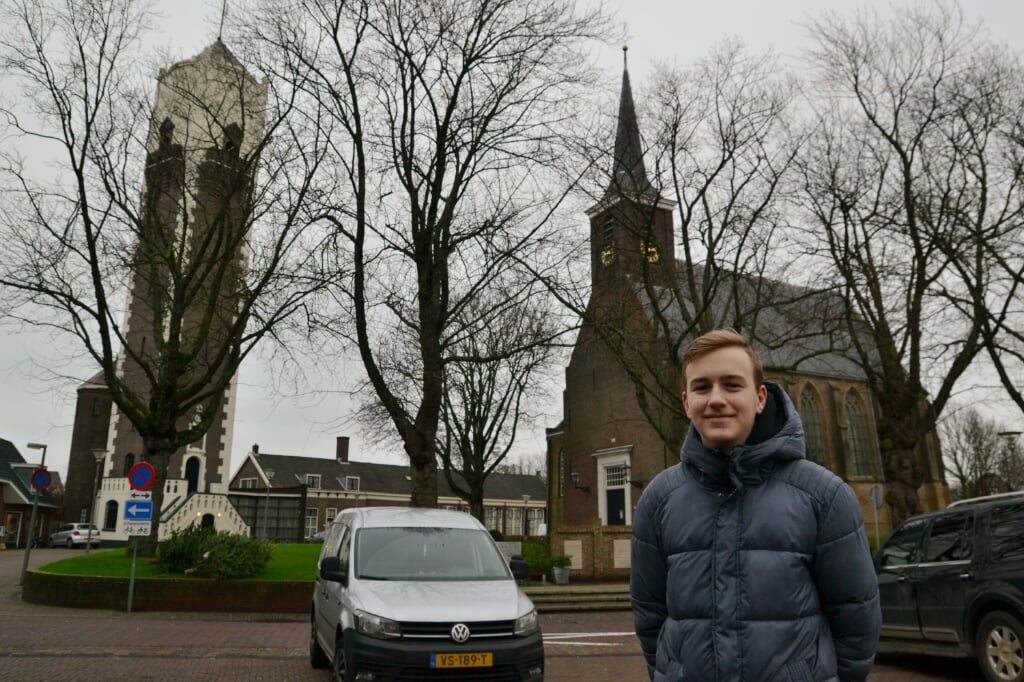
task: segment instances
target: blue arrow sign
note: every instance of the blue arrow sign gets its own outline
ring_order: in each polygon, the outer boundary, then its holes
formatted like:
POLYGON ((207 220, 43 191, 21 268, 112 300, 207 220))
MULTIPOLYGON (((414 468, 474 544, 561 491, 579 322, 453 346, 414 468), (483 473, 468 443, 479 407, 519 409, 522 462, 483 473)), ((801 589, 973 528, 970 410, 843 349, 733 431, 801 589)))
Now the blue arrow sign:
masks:
POLYGON ((124 519, 127 521, 151 521, 153 516, 153 504, 152 500, 142 500, 138 501, 130 501, 126 503, 124 510, 124 519))

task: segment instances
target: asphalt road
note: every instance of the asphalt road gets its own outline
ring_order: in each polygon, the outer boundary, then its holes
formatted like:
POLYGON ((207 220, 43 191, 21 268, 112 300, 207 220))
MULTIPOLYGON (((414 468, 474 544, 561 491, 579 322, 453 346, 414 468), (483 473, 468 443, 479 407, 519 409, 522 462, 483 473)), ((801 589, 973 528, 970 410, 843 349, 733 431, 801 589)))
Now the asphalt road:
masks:
MULTIPOLYGON (((302 616, 235 614, 127 613, 109 611, 66 609, 22 603, 18 583, 24 553, 19 550, 0 550, 0 679, 20 682, 49 681, 145 682, 199 680, 327 681, 328 673, 308 667, 307 624, 302 616)), ((545 614, 540 617, 545 640, 547 680, 554 682, 617 682, 646 680, 646 671, 628 611, 575 614, 545 614)), ((980 675, 972 662, 941 659, 887 657, 880 660, 870 678, 871 682, 979 681, 980 675)), ((39 549, 32 551, 31 565, 49 562, 83 550, 39 549)))

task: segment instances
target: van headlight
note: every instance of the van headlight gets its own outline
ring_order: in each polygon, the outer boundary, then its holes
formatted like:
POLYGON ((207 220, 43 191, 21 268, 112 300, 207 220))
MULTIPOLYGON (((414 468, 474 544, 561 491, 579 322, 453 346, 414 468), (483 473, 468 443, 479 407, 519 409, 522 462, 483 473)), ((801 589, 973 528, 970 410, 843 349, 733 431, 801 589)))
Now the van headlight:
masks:
POLYGON ((535 632, 538 628, 538 618, 536 610, 531 610, 529 613, 517 619, 515 623, 514 632, 515 636, 526 636, 535 632))
POLYGON ((401 636, 400 628, 398 623, 392 620, 362 611, 358 609, 355 613, 356 626, 359 633, 376 638, 384 639, 397 638, 401 636))

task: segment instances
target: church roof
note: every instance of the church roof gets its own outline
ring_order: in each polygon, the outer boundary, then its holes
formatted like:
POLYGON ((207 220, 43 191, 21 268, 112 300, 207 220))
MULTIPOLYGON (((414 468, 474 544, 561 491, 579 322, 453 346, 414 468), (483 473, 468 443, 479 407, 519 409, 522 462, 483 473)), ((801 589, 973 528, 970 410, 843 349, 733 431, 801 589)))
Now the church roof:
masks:
POLYGON ((630 84, 628 67, 625 61, 627 48, 623 47, 624 67, 620 97, 617 128, 614 146, 612 176, 606 192, 606 197, 610 195, 657 195, 646 174, 638 122, 630 84))
MULTIPOLYGON (((739 329, 750 337, 768 371, 777 370, 863 381, 866 377, 862 367, 852 358, 852 346, 842 317, 844 301, 836 292, 799 286, 777 280, 734 273, 717 272, 719 283, 709 304, 709 315, 715 327, 736 326, 738 319, 756 320, 755 334, 748 329, 739 329)), ((668 321, 673 339, 685 335, 692 327, 691 322, 698 313, 693 302, 683 297, 677 299, 675 290, 665 287, 654 287, 658 301, 652 302, 645 292, 643 283, 638 281, 633 284, 637 299, 642 301, 648 315, 652 317, 655 304, 668 321)), ((692 269, 698 281, 698 289, 703 290, 703 281, 708 275, 707 265, 697 264, 692 269)), ((684 272, 685 264, 678 262, 676 272, 684 272)), ((676 288, 681 292, 688 289, 680 282, 676 288)), ((688 344, 682 343, 680 353, 688 344)))

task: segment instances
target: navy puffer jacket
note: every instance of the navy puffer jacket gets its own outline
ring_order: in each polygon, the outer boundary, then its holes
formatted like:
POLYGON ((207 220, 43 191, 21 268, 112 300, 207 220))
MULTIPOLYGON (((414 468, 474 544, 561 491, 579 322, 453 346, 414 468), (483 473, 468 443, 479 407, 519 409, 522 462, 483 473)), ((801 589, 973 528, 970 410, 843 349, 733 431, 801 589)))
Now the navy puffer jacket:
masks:
MULTIPOLYGON (((681 463, 658 474, 642 495, 634 518, 631 563, 631 587, 636 629, 653 681, 782 682, 866 680, 872 665, 880 627, 878 587, 858 502, 850 488, 833 473, 805 459, 803 429, 795 408, 781 387, 767 382, 771 408, 757 418, 761 423, 775 413, 782 428, 774 427, 762 442, 735 447, 729 458, 704 446, 692 425, 683 447, 681 463)), ((755 434, 766 424, 755 423, 755 434)))

